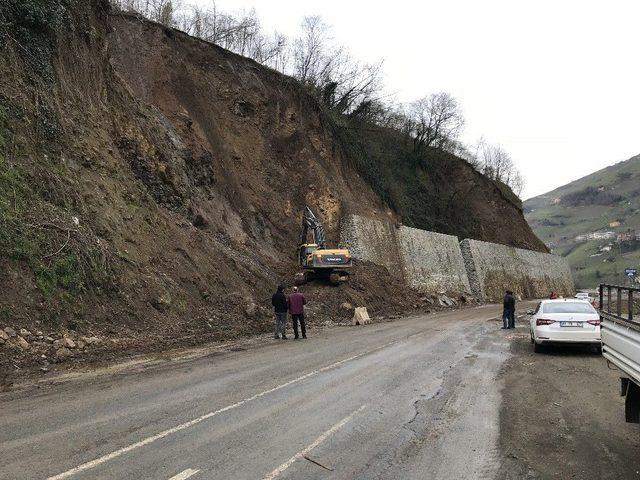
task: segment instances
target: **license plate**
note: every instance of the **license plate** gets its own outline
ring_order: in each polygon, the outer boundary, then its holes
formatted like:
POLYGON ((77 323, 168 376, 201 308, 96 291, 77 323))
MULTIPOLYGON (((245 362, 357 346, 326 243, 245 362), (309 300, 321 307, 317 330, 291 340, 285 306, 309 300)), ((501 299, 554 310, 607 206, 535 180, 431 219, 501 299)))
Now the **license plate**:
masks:
POLYGON ((561 327, 575 327, 582 328, 583 326, 582 322, 568 321, 561 321, 560 324, 561 327))

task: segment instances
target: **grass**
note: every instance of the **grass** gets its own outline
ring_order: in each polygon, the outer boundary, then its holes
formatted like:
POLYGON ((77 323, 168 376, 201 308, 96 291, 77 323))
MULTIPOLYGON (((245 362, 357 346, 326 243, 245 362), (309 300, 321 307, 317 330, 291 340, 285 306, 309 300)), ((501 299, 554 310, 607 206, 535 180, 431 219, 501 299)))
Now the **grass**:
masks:
POLYGON ((554 252, 567 257, 572 269, 577 286, 581 288, 593 287, 600 282, 621 282, 625 280, 623 274, 624 268, 631 267, 640 268, 640 251, 621 252, 615 242, 612 251, 596 257, 590 257, 602 247, 613 240, 591 241, 579 244, 575 243, 575 236, 600 230, 613 231, 620 234, 634 228, 640 234, 640 155, 627 161, 616 164, 543 195, 525 202, 526 217, 535 232, 545 243, 553 245, 554 252), (569 206, 564 202, 555 203, 554 199, 561 199, 576 192, 602 188, 613 197, 624 197, 622 201, 613 201, 608 205, 569 206), (610 227, 609 223, 618 220, 623 223, 618 227, 610 227))
MULTIPOLYGON (((87 233, 72 231, 60 226, 66 224, 58 218, 70 219, 71 215, 62 203, 56 206, 42 197, 64 198, 64 192, 42 192, 42 185, 35 189, 36 183, 29 174, 33 172, 33 167, 27 172, 25 159, 16 154, 22 160, 9 159, 7 141, 11 134, 8 110, 0 105, 0 256, 26 264, 33 273, 36 285, 46 298, 54 297, 69 300, 85 291, 90 287, 104 287, 112 281, 112 274, 105 261, 103 252, 97 249, 95 242, 87 238, 87 233)), ((40 169, 64 179, 64 172, 59 171, 52 165, 39 165, 40 169)), ((45 188, 56 188, 57 183, 53 183, 45 188)), ((35 156, 45 158, 41 153, 35 156)))

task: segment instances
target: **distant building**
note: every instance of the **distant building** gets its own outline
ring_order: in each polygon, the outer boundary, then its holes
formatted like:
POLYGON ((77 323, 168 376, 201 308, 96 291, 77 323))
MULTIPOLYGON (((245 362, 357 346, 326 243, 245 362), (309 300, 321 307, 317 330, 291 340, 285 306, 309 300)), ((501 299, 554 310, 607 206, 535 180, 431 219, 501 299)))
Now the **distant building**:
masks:
POLYGON ((602 232, 601 231, 597 232, 593 232, 586 234, 582 234, 575 237, 575 242, 581 242, 595 240, 603 240, 616 239, 616 234, 612 231, 606 231, 602 232))

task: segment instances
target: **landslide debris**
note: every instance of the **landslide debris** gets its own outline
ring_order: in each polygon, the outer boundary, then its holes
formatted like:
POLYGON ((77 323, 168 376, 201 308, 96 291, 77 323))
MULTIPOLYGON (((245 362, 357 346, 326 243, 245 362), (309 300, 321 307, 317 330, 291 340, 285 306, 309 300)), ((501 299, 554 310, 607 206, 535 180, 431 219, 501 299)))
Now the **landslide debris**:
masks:
MULTIPOLYGON (((60 362, 77 362, 263 332, 271 329, 270 296, 278 282, 291 283, 296 267, 295 251, 302 208, 309 204, 323 220, 330 243, 337 244, 340 218, 347 213, 396 219, 406 215, 409 224, 483 239, 536 247, 536 239, 527 228, 517 202, 456 157, 433 158, 433 169, 417 172, 424 181, 414 182, 407 167, 398 168, 399 176, 390 178, 395 152, 404 152, 392 135, 344 137, 345 130, 296 81, 218 47, 136 17, 112 13, 106 0, 9 0, 0 4, 0 292, 0 328, 0 384, 36 366, 45 370, 60 362), (467 203, 456 191, 470 186, 467 203), (436 182, 441 187, 436 198, 428 192, 436 182), (374 182, 375 167, 385 174, 374 182), (367 155, 376 161, 368 166, 362 161, 367 155)), ((366 306, 374 318, 392 315, 433 304, 403 285, 397 273, 363 262, 355 267, 351 283, 336 289, 318 283, 305 286, 312 322, 347 322, 354 313, 343 305, 366 306)))

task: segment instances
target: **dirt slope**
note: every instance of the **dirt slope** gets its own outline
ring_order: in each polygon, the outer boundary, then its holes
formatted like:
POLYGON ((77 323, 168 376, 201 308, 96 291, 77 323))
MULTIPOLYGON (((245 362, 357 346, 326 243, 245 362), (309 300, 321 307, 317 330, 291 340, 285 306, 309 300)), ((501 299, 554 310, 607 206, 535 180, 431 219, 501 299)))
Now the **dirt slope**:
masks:
MULTIPOLYGON (((357 169, 318 103, 295 81, 224 50, 138 18, 110 13, 106 1, 57 0, 36 11, 33 2, 10 1, 0 12, 7 33, 1 37, 0 74, 0 266, 4 274, 0 278, 0 327, 10 326, 30 344, 26 346, 15 337, 0 341, 0 367, 7 376, 38 362, 48 369, 51 362, 100 356, 113 352, 159 348, 168 343, 199 342, 270 329, 270 293, 276 284, 293 276, 301 210, 308 203, 324 221, 330 241, 336 242, 340 216, 347 212, 397 218, 357 169), (77 344, 61 353, 65 335, 77 344), (88 344, 81 336, 99 338, 88 344)), ((358 265, 350 285, 337 289, 312 284, 306 290, 312 300, 311 321, 345 320, 352 313, 340 304, 367 305, 374 315, 385 315, 421 306, 419 295, 405 288, 384 269, 371 265, 358 265)), ((526 227, 518 206, 492 187, 480 191, 467 215, 476 219, 468 231, 487 241, 500 231, 500 242, 536 245, 536 238, 526 227), (513 223, 518 239, 498 227, 506 218, 513 223)), ((455 158, 456 167, 476 179, 481 178, 455 158)), ((438 214, 440 225, 448 217, 445 208, 438 214)), ((457 206, 455 215, 462 216, 464 207, 457 206)))

